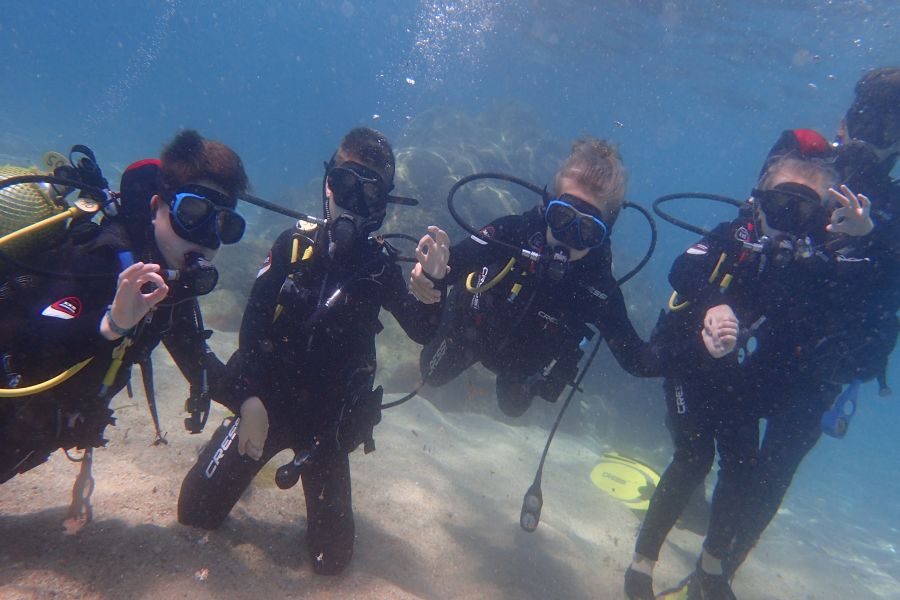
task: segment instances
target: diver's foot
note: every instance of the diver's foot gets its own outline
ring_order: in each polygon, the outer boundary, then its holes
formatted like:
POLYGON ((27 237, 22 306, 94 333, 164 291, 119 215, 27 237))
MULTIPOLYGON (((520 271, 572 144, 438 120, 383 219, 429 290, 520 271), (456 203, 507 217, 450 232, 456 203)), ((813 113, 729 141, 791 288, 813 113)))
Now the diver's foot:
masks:
POLYGON ((695 572, 694 579, 699 586, 700 595, 698 596, 698 600, 736 600, 736 597, 732 590, 727 577, 721 574, 717 575, 706 573, 702 568, 698 568, 695 572))
POLYGON ((655 596, 653 592, 652 580, 651 576, 633 569, 630 567, 626 570, 624 587, 625 595, 628 600, 654 600, 655 596))

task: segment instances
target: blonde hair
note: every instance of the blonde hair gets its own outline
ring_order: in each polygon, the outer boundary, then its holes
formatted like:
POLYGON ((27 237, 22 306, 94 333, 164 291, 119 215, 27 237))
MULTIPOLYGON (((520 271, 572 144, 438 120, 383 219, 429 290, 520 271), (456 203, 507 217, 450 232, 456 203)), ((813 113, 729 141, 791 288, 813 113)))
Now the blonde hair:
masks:
POLYGON ((578 138, 573 144, 570 153, 555 176, 555 185, 558 191, 562 180, 571 180, 590 192, 597 203, 609 225, 614 223, 623 205, 627 180, 627 174, 620 155, 616 147, 607 141, 592 137, 578 138))
POLYGON ((802 180, 813 185, 822 198, 826 198, 827 189, 838 182, 838 176, 834 168, 829 164, 819 159, 811 158, 803 159, 792 156, 774 156, 769 162, 763 174, 758 181, 757 188, 762 190, 769 189, 776 176, 787 172, 792 180, 802 180))

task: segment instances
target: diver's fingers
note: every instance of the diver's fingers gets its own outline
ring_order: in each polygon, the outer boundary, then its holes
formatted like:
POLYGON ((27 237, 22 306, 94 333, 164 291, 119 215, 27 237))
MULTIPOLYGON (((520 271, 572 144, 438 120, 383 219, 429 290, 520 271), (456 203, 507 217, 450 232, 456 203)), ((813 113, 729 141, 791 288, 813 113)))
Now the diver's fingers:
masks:
POLYGON ((738 331, 737 329, 725 328, 720 328, 717 332, 718 337, 723 340, 732 340, 737 339, 738 331))
POLYGON ((140 273, 146 264, 142 262, 138 262, 131 265, 119 273, 118 280, 120 286, 123 280, 130 279, 140 273))
POLYGON ((849 206, 851 202, 849 198, 845 195, 832 187, 828 191, 832 198, 837 201, 840 205, 844 207, 849 206))
POLYGON ((425 261, 427 256, 430 254, 435 245, 435 240, 430 235, 426 234, 419 241, 416 248, 416 258, 420 263, 425 261))
POLYGON ((847 185, 841 184, 841 190, 844 194, 849 200, 849 206, 854 212, 858 212, 860 209, 860 203, 855 193, 851 191, 847 185))
POLYGON ((144 283, 152 283, 156 287, 150 292, 141 294, 144 300, 151 307, 156 305, 166 297, 169 291, 169 288, 163 279, 159 274, 154 273, 148 275, 144 283))
POLYGON ((871 207, 871 201, 867 196, 863 194, 859 194, 857 197, 859 200, 860 207, 864 214, 866 214, 870 211, 871 207))
POLYGON ((439 246, 445 247, 449 248, 450 244, 450 240, 448 234, 443 230, 434 226, 429 227, 429 231, 433 236, 439 246))

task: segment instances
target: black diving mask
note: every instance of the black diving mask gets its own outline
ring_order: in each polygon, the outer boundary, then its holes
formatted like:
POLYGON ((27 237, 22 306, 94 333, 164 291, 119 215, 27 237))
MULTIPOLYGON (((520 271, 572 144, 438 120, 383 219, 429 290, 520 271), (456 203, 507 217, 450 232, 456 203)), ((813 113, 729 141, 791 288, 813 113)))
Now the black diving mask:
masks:
POLYGON ((233 209, 236 202, 224 194, 204 186, 192 184, 177 189, 171 196, 171 220, 173 229, 179 237, 211 249, 216 249, 222 244, 235 244, 243 237, 246 226, 244 218, 233 209))
POLYGON ((598 247, 606 240, 608 228, 598 211, 593 205, 570 194, 563 194, 558 198, 550 200, 544 211, 544 218, 555 239, 576 250, 583 250, 598 247))
POLYGON ((369 217, 386 211, 388 190, 381 176, 374 170, 354 162, 346 162, 339 166, 331 167, 326 175, 328 186, 332 191, 335 203, 338 207, 363 217, 369 217))
POLYGON ((830 219, 829 211, 824 205, 821 196, 813 189, 805 185, 793 182, 785 182, 767 190, 754 189, 752 195, 759 203, 760 210, 764 213, 767 224, 777 230, 799 236, 822 236, 830 219))

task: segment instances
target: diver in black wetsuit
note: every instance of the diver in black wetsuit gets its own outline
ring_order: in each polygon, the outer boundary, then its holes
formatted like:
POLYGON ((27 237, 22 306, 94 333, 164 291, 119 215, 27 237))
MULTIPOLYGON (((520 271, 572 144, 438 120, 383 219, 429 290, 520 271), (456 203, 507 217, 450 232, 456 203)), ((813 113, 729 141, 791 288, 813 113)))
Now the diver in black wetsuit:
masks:
MULTIPOLYGON (((734 599, 722 565, 754 499, 784 496, 780 480, 766 469, 769 464, 792 474, 809 447, 802 443, 793 445, 797 452, 789 455, 776 440, 785 435, 818 439, 820 418, 836 394, 832 378, 847 356, 836 350, 830 338, 853 323, 844 310, 848 293, 875 268, 871 263, 847 261, 840 255, 824 251, 828 226, 835 223, 834 209, 844 203, 829 189, 837 178, 827 161, 776 156, 769 162, 753 195, 757 213, 722 225, 675 260, 669 278, 676 292, 654 338, 657 343, 681 345, 680 373, 672 366, 666 372, 667 421, 676 451, 655 492, 636 544, 635 557, 625 576, 626 597, 636 600, 653 599, 652 570, 665 537, 686 505, 696 486, 704 480, 719 449, 720 467, 704 551, 692 580, 692 598, 734 599), (760 415, 769 418, 763 449, 757 453, 760 415), (697 340, 692 350, 684 345, 685 338, 697 340)), ((849 221, 866 221, 867 211, 837 213, 849 221)), ((852 195, 844 200, 867 207, 867 200, 852 195)))
POLYGON ((351 560, 355 535, 348 454, 362 443, 366 452, 374 451, 373 428, 381 419, 381 388, 372 389, 376 367, 375 337, 382 327, 377 317, 382 307, 390 311, 413 339, 421 342, 437 327, 437 308, 420 304, 409 293, 393 250, 369 235, 382 225, 388 202, 415 202, 390 195, 395 166, 392 147, 380 132, 361 127, 348 133, 326 169, 323 186, 324 210, 328 224, 324 228, 303 222, 279 235, 258 274, 243 317, 239 348, 227 364, 234 386, 222 400, 240 416, 222 424, 182 483, 178 506, 179 522, 212 530, 220 526, 258 471, 276 454, 288 448, 298 453, 293 463, 278 470, 277 485, 287 488, 301 478, 307 506, 307 544, 315 573, 338 574, 351 560))
POLYGON ((871 220, 857 219, 857 227, 840 227, 834 222, 831 229, 855 235, 839 245, 837 254, 846 265, 858 267, 861 277, 843 289, 843 325, 832 330, 829 346, 840 350, 840 364, 819 383, 797 391, 798 399, 777 401, 763 406, 767 427, 760 453, 759 468, 755 476, 763 493, 754 497, 746 507, 735 529, 735 538, 724 560, 725 573, 732 576, 755 545, 777 511, 799 464, 821 435, 819 420, 804 407, 830 405, 843 384, 877 378, 883 396, 890 393, 885 375, 887 360, 895 345, 900 326, 896 315, 900 301, 900 183, 889 176, 900 156, 900 68, 890 67, 869 71, 857 82, 855 99, 840 126, 837 145, 832 156, 839 177, 850 189, 871 201, 871 220))
POLYGON ((626 176, 618 152, 606 142, 591 138, 575 141, 571 153, 555 177, 556 196, 525 214, 502 217, 483 228, 479 234, 531 250, 545 258, 539 262, 510 258, 509 250, 473 236, 456 244, 447 252, 448 238, 443 231, 435 229, 421 240, 417 253, 420 261, 411 274, 411 289, 422 302, 441 302, 443 290, 450 286, 437 335, 423 348, 420 364, 424 383, 440 387, 478 361, 496 374, 497 398, 503 413, 518 417, 528 409, 535 395, 554 402, 565 386, 574 380, 582 354, 579 343, 593 334, 587 325, 596 325, 623 368, 638 376, 657 376, 656 356, 635 331, 629 319, 621 290, 612 274, 609 234, 623 204, 626 176))
POLYGON ((12 274, 2 282, 3 331, 0 370, 5 385, 0 400, 0 483, 41 464, 56 448, 89 450, 107 443, 103 436, 106 426, 114 422, 109 402, 129 382, 132 366, 139 362, 149 370, 149 354, 162 341, 191 385, 193 397, 199 401, 189 420, 199 428, 208 408, 207 384, 217 379, 224 368, 208 348, 196 296, 211 291, 217 276, 210 262, 221 243, 236 243, 244 233, 244 219, 234 211, 238 195, 247 188, 247 177, 239 157, 223 143, 204 139, 193 131, 183 131, 163 151, 161 159, 136 162, 124 171, 116 215, 108 214, 101 226, 88 222, 75 225, 47 265, 52 265, 57 277, 44 274, 12 274), (65 371, 72 376, 54 387, 52 378, 65 371))

